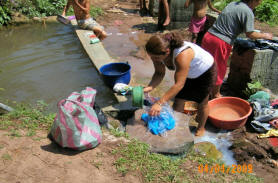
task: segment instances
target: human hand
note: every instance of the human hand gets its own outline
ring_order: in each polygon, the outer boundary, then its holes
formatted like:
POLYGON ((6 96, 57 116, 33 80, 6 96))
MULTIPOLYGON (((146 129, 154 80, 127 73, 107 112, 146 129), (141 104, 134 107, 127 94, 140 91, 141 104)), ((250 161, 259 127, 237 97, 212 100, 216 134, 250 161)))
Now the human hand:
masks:
POLYGON ((152 91, 153 89, 153 87, 149 86, 148 86, 143 89, 144 93, 148 93, 152 91))
POLYGON ((162 108, 161 105, 157 104, 159 103, 154 103, 156 104, 153 104, 149 112, 149 115, 152 116, 158 116, 159 115, 162 108))
POLYGON ((272 40, 273 36, 271 33, 263 33, 265 39, 272 40))

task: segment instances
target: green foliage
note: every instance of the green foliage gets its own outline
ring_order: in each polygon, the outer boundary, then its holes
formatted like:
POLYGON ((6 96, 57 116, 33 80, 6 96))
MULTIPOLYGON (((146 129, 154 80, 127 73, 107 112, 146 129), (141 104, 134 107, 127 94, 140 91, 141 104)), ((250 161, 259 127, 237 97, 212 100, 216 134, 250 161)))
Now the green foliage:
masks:
POLYGON ((257 19, 263 22, 266 22, 270 24, 278 24, 278 1, 276 0, 263 0, 261 4, 256 8, 255 13, 257 19))
POLYGON ((103 14, 103 10, 99 7, 96 7, 92 6, 90 10, 90 15, 95 18, 98 16, 103 14))
POLYGON ((234 0, 215 0, 213 3, 214 7, 218 9, 219 10, 223 10, 227 5, 228 4, 231 2, 236 1, 234 0))
MULTIPOLYGON (((263 0, 259 6, 255 8, 255 17, 259 20, 263 22, 267 22, 269 24, 278 25, 278 1, 276 0, 263 0)), ((238 0, 215 0, 213 3, 214 7, 220 10, 222 10, 231 2, 236 1, 240 1, 238 0)))
POLYGON ((9 1, 5 2, 7 3, 0 3, 0 26, 3 25, 7 25, 11 19, 11 12, 9 6, 9 1))
MULTIPOLYGON (((6 25, 10 22, 11 18, 11 13, 12 11, 19 12, 31 18, 34 17, 41 17, 57 15, 62 13, 63 9, 67 2, 67 0, 8 0, 4 2, 0 0, 0 26, 2 25, 6 25)), ((90 13, 92 17, 96 17, 103 14, 103 10, 101 8, 97 7, 91 7, 90 13)), ((72 7, 68 10, 68 15, 74 15, 74 13, 72 7)))
POLYGON ((62 11, 66 3, 66 0, 18 0, 16 4, 14 4, 13 8, 17 11, 18 11, 30 17, 39 16, 43 17, 46 16, 50 16, 54 15, 61 14, 62 11))
POLYGON ((46 109, 47 105, 42 101, 38 101, 35 107, 33 107, 23 104, 19 104, 17 105, 15 110, 2 116, 0 116, 0 130, 7 129, 11 130, 10 131, 10 136, 20 137, 21 135, 18 130, 23 129, 27 129, 27 136, 31 136, 35 135, 35 131, 39 129, 42 130, 48 130, 51 126, 54 120, 55 114, 51 113, 52 114, 43 114, 46 109))
POLYGON ((244 95, 248 98, 252 95, 256 93, 257 91, 261 90, 263 86, 262 85, 259 81, 255 81, 257 82, 247 83, 247 87, 243 92, 244 95))

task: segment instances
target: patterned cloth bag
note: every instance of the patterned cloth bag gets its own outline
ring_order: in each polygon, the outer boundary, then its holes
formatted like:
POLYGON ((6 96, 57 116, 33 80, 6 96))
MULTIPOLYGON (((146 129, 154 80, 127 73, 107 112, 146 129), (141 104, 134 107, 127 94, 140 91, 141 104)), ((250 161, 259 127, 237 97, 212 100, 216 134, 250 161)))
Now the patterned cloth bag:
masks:
POLYGON ((58 108, 59 110, 56 116, 50 132, 50 137, 60 145, 63 147, 66 147, 77 150, 84 150, 93 148, 100 144, 102 139, 102 134, 98 119, 96 114, 93 108, 96 94, 96 90, 88 87, 79 93, 78 92, 74 92, 66 99, 61 100, 58 104, 58 108))

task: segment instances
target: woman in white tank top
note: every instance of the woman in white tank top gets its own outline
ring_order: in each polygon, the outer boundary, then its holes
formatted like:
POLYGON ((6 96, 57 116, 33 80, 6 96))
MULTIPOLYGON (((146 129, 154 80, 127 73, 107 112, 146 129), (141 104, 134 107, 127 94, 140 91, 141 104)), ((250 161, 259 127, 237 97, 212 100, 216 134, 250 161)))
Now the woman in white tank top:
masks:
POLYGON ((215 80, 216 75, 213 57, 203 49, 197 45, 183 40, 180 34, 172 32, 162 35, 156 35, 151 37, 148 41, 145 47, 154 64, 155 71, 150 82, 147 87, 144 88, 144 92, 151 92, 154 88, 158 86, 164 77, 166 69, 175 70, 175 83, 151 108, 149 114, 154 116, 159 115, 163 104, 173 98, 175 98, 173 106, 174 110, 181 112, 184 112, 184 102, 190 100, 199 103, 196 120, 199 124, 197 128, 196 136, 202 136, 205 131, 205 125, 208 115, 208 101, 210 92, 215 80))

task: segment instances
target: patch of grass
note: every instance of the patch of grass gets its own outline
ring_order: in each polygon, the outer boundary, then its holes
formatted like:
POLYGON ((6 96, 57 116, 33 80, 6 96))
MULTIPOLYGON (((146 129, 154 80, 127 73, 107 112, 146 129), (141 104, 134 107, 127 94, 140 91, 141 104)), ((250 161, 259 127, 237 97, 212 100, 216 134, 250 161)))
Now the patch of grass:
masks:
POLYGON ((104 12, 103 12, 102 8, 98 7, 91 6, 90 11, 90 15, 94 18, 99 17, 97 16, 103 15, 104 12))
POLYGON ((123 176, 129 173, 142 176, 145 182, 212 182, 262 182, 262 180, 258 178, 251 174, 241 174, 221 173, 223 172, 215 173, 216 172, 200 173, 198 170, 198 165, 203 164, 203 165, 207 164, 211 166, 218 164, 223 164, 223 161, 212 160, 202 156, 200 156, 193 152, 187 154, 186 158, 176 158, 174 159, 168 156, 163 155, 149 152, 149 146, 145 144, 133 139, 130 143, 126 144, 120 144, 119 148, 112 151, 112 154, 117 157, 114 163, 117 169, 123 176))
POLYGON ((110 133, 116 137, 122 137, 129 138, 129 135, 127 133, 123 132, 118 129, 112 129, 111 128, 110 133))
POLYGON ((46 114, 43 112, 46 110, 47 106, 43 101, 38 101, 36 105, 32 107, 30 105, 22 104, 17 104, 14 111, 11 112, 3 115, 4 116, 0 116, 0 129, 10 129, 11 134, 9 135, 18 137, 21 134, 17 131, 21 129, 28 129, 27 136, 32 136, 36 134, 36 130, 49 130, 53 122, 55 115, 54 113, 46 114))
POLYGON ((2 159, 5 160, 12 160, 12 157, 7 153, 6 153, 2 155, 2 159))
POLYGON ((100 168, 103 164, 101 161, 97 162, 98 161, 93 161, 90 163, 98 169, 100 169, 100 168))

